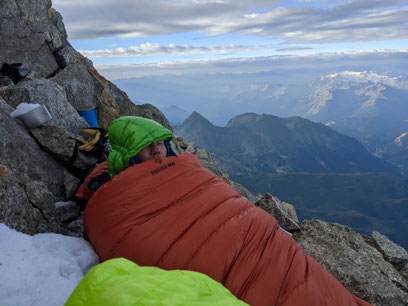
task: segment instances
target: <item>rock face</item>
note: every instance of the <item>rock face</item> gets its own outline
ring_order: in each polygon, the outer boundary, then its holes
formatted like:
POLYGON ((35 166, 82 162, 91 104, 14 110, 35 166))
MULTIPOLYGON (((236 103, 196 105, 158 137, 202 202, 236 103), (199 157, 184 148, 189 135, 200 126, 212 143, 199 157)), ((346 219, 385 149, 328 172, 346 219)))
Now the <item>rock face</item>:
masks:
POLYGON ((81 130, 89 126, 77 112, 96 108, 100 127, 107 128, 112 120, 123 115, 138 115, 153 119, 171 129, 168 121, 160 111, 151 105, 136 105, 129 100, 127 95, 97 73, 91 62, 72 48, 68 41, 61 15, 52 8, 50 0, 1 0, 0 5, 0 68, 5 64, 21 63, 26 74, 17 79, 2 70, 0 74, 0 129, 2 136, 0 143, 0 163, 1 167, 0 186, 0 222, 25 233, 54 232, 81 236, 82 230, 77 221, 81 214, 79 207, 69 205, 56 208, 54 203, 68 200, 76 190, 83 177, 96 161, 96 157, 78 150, 78 144, 74 137, 83 136, 81 130), (21 102, 44 104, 52 116, 51 120, 39 127, 29 131, 16 119, 10 118, 10 114, 21 102))
POLYGON ((0 177, 0 221, 20 231, 31 234, 47 231, 63 232, 62 225, 55 221, 59 218, 54 206, 55 202, 64 200, 64 183, 66 175, 64 167, 42 149, 22 124, 11 118, 9 114, 13 109, 0 97, 0 130, 2 134, 2 140, 0 144, 0 163, 9 170, 9 175, 0 177))
POLYGON ((300 224, 295 211, 294 207, 290 204, 285 202, 281 202, 278 198, 273 196, 267 193, 258 201, 254 204, 263 209, 273 215, 276 219, 282 228, 292 233, 300 230, 300 224))
POLYGON ((393 266, 392 262, 402 264, 406 261, 406 255, 393 243, 374 233, 373 238, 361 236, 348 227, 343 225, 316 220, 310 220, 302 222, 300 231, 295 232, 293 236, 306 253, 316 259, 348 289, 354 294, 369 302, 379 305, 404 305, 408 299, 408 279, 401 274, 397 269, 400 265, 393 266), (378 249, 374 246, 374 242, 379 241, 378 249))
POLYGON ((54 74, 60 68, 53 53, 67 44, 67 35, 62 22, 62 18, 60 14, 51 8, 51 0, 18 1, 14 0, 2 0, 0 6, 0 63, 8 62, 13 63, 19 62, 24 64, 27 68, 31 69, 36 77, 48 77, 54 74))
MULTIPOLYGON (((89 125, 77 114, 80 110, 96 108, 100 126, 107 128, 113 119, 125 115, 137 115, 153 119, 171 129, 167 119, 153 105, 134 105, 127 95, 97 72, 91 62, 74 50, 68 42, 60 14, 51 8, 51 0, 1 0, 0 5, 0 64, 21 62, 31 73, 17 80, 6 74, 0 75, 0 197, 0 222, 19 231, 30 234, 51 232, 82 236, 81 207, 74 205, 55 205, 71 198, 84 176, 97 160, 97 156, 79 150, 75 138, 82 135, 81 130, 89 125), (45 104, 53 119, 34 129, 28 130, 21 122, 9 115, 21 102, 45 104)), ((206 150, 185 142, 179 137, 175 137, 171 143, 177 154, 186 151, 196 155, 205 166, 234 187, 240 194, 275 216, 283 228, 291 232, 304 250, 319 261, 351 291, 366 300, 381 305, 403 305, 407 300, 408 257, 407 252, 379 233, 373 233, 372 237, 359 235, 346 226, 315 220, 299 223, 294 207, 269 194, 262 197, 253 195, 242 186, 230 180, 229 176, 216 168, 210 154, 206 150)))
MULTIPOLYGON (((66 100, 78 111, 86 110, 94 107, 98 109, 102 127, 107 127, 113 118, 123 115, 143 115, 157 121, 170 128, 168 121, 158 109, 149 105, 137 106, 128 99, 127 95, 110 82, 99 75, 90 61, 74 50, 67 40, 67 35, 63 24, 61 15, 52 8, 50 0, 5 0, 0 2, 0 64, 7 63, 22 63, 25 68, 31 70, 28 80, 44 82, 52 82, 52 87, 64 94, 66 100), (112 114, 104 114, 112 109, 118 110, 112 114), (106 107, 106 100, 110 101, 110 107, 106 107)), ((33 95, 37 90, 33 88, 31 96, 27 98, 27 93, 19 95, 15 92, 21 89, 9 88, 0 94, 7 102, 14 107, 24 98, 28 102, 43 103, 41 97, 33 95), (8 98, 3 95, 11 95, 14 97, 8 98)), ((24 87, 32 88, 30 83, 24 87)))
POLYGON ((389 262, 408 280, 408 253, 405 249, 398 245, 397 245, 385 236, 377 232, 373 232, 372 237, 374 241, 374 245, 383 255, 385 259, 389 262))

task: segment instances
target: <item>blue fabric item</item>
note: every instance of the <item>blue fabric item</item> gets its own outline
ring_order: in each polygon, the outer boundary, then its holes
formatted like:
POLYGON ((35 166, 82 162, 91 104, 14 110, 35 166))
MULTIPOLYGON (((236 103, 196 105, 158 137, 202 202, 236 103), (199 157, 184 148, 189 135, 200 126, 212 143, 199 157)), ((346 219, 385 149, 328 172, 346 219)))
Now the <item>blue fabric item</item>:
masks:
POLYGON ((95 128, 93 127, 98 127, 98 121, 97 121, 95 109, 90 109, 92 110, 84 111, 78 111, 79 115, 86 120, 90 127, 95 128))
MULTIPOLYGON (((175 152, 172 149, 170 145, 168 140, 164 140, 164 144, 165 144, 167 151, 167 155, 165 156, 176 156, 175 152)), ((132 157, 131 157, 129 161, 129 166, 130 166, 141 163, 137 155, 136 155, 132 157)))
POLYGON ((170 145, 168 140, 164 140, 164 142, 166 146, 167 150, 167 155, 165 156, 176 156, 176 155, 172 149, 170 145))
POLYGON ((134 164, 139 164, 140 162, 140 161, 137 155, 136 155, 132 157, 131 157, 129 161, 129 166, 136 165, 134 164))
POLYGON ((287 231, 283 228, 280 226, 279 226, 281 230, 282 230, 291 236, 293 235, 291 233, 287 231))

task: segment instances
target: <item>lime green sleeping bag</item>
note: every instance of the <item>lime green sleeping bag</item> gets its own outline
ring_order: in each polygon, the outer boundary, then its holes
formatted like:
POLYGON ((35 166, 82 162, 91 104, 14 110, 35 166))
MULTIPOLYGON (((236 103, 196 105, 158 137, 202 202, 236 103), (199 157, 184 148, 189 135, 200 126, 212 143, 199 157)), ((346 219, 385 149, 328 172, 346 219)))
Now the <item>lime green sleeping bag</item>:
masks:
POLYGON ((121 306, 134 305, 248 305, 234 297, 224 286, 207 276, 198 272, 179 270, 174 270, 168 271, 155 267, 143 267, 123 258, 116 258, 104 262, 93 267, 80 282, 67 301, 65 306, 82 305, 90 306, 113 305, 121 306))

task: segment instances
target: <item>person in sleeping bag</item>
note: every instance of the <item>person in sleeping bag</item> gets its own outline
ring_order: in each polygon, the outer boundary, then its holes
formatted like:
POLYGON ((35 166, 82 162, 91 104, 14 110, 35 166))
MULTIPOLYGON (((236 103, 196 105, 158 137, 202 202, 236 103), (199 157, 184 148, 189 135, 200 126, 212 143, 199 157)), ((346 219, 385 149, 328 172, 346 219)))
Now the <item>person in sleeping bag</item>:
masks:
POLYGON ((108 157, 108 168, 111 179, 99 188, 88 202, 83 217, 84 227, 91 243, 102 261, 123 257, 141 266, 154 266, 167 270, 179 269, 200 272, 221 283, 239 299, 251 305, 370 305, 345 289, 340 282, 311 257, 305 254, 292 237, 280 229, 274 217, 238 194, 230 185, 205 168, 194 155, 186 152, 170 157, 168 142, 173 136, 171 132, 153 120, 132 116, 115 119, 109 127, 109 137, 112 148, 108 157))

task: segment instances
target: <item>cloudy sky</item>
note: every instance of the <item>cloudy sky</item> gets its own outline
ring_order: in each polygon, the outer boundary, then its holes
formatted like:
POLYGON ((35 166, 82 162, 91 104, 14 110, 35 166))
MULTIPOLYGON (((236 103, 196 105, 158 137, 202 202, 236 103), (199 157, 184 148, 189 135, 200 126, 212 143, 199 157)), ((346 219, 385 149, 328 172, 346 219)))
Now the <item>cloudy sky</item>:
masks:
MULTIPOLYGON (((325 54, 334 54, 354 56, 380 52, 404 54, 408 53, 408 4, 406 0, 291 0, 284 1, 272 0, 78 0, 53 0, 53 7, 62 14, 71 44, 84 55, 92 60, 96 66, 107 70, 119 67, 142 67, 150 69, 157 69, 174 65, 180 67, 194 63, 211 63, 216 66, 221 63, 245 62, 268 58, 307 57, 325 54)), ((120 77, 112 74, 112 78, 120 77)))

